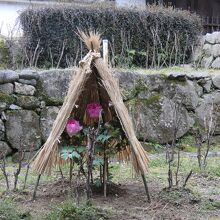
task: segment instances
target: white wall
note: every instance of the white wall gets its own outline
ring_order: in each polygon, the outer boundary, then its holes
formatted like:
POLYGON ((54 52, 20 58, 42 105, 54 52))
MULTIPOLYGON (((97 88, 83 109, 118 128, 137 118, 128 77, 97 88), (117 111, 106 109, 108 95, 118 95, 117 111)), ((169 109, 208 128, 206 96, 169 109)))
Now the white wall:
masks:
POLYGON ((119 7, 131 7, 142 8, 146 6, 146 0, 116 0, 116 5, 119 7))

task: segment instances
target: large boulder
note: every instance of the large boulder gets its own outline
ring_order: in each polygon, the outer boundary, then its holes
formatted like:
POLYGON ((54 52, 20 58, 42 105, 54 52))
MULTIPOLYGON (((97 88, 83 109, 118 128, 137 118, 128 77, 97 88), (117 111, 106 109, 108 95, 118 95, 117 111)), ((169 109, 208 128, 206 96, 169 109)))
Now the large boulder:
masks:
POLYGON ((40 125, 42 136, 43 141, 47 141, 46 140, 48 137, 52 128, 54 122, 60 109, 60 107, 52 106, 54 107, 47 107, 43 109, 42 108, 40 120, 40 125))
POLYGON ((167 91, 164 92, 170 94, 170 97, 178 103, 180 103, 184 105, 188 110, 193 110, 197 107, 199 99, 199 95, 201 95, 201 91, 199 89, 199 85, 196 83, 188 80, 184 83, 176 83, 173 85, 171 85, 171 87, 173 86, 173 89, 169 88, 168 86, 167 91))
POLYGON ((7 83, 9 83, 17 81, 19 79, 19 75, 14 71, 10 70, 0 70, 0 84, 7 83))
POLYGON ((209 56, 207 57, 203 57, 201 61, 201 67, 206 68, 206 69, 210 68, 212 63, 214 59, 214 57, 213 56, 209 56))
POLYGON ((212 81, 215 87, 219 89, 220 89, 220 74, 216 74, 212 76, 212 81))
POLYGON ((28 80, 24 79, 19 79, 18 82, 24 84, 35 86, 37 85, 37 80, 33 79, 28 80))
POLYGON ((212 54, 215 58, 216 57, 220 56, 220 44, 217 44, 213 46, 212 49, 212 54))
POLYGON ((36 79, 35 80, 39 79, 39 75, 37 71, 33 69, 26 69, 22 70, 19 74, 19 78, 21 79, 28 80, 36 79))
MULTIPOLYGON (((176 74, 172 73, 167 75, 155 74, 149 75, 125 72, 119 72, 114 74, 119 80, 120 86, 124 95, 124 99, 130 110, 137 132, 137 136, 141 139, 155 140, 161 143, 166 143, 172 141, 174 126, 174 117, 176 104, 178 107, 178 112, 179 122, 177 136, 178 138, 187 133, 194 123, 193 117, 189 114, 187 110, 194 111, 199 103, 199 96, 202 96, 203 92, 203 88, 195 81, 187 80, 186 74, 176 74)), ((205 74, 195 75, 200 79, 205 77, 205 74)))
POLYGON ((203 48, 202 49, 205 54, 205 55, 209 56, 213 54, 212 53, 213 45, 209 44, 204 44, 203 48))
POLYGON ((73 74, 75 73, 75 70, 71 69, 66 69, 68 70, 51 70, 43 71, 39 73, 40 77, 40 81, 42 88, 41 92, 43 96, 45 96, 51 99, 61 101, 59 100, 63 100, 66 94, 68 87, 69 84, 73 74))
POLYGON ((186 79, 186 76, 190 78, 196 79, 200 79, 209 76, 207 73, 201 72, 198 74, 195 73, 189 76, 185 74, 179 74, 171 73, 166 76, 161 74, 150 74, 148 75, 131 72, 117 72, 113 74, 117 77, 119 81, 120 87, 124 96, 124 101, 135 96, 139 98, 144 99, 156 94, 161 94, 171 99, 176 99, 177 102, 181 101, 183 105, 184 105, 190 110, 194 110, 198 104, 199 96, 203 95, 202 94, 202 87, 196 82, 191 81, 186 79))
POLYGON ((220 107, 219 109, 220 103, 220 91, 214 91, 214 92, 207 94, 205 94, 203 99, 200 100, 199 105, 196 109, 195 111, 195 115, 200 125, 203 127, 207 126, 207 124, 211 122, 211 116, 212 114, 212 118, 215 125, 215 134, 220 134, 220 107))
POLYGON ((212 86, 212 79, 210 78, 206 78, 198 80, 197 84, 198 83, 203 89, 203 92, 206 93, 207 93, 211 92, 212 86))
POLYGON ((211 66, 212 68, 216 69, 220 69, 220 57, 217 57, 213 62, 211 66))
POLYGON ((39 121, 39 117, 34 111, 24 110, 15 110, 13 111, 7 111, 6 114, 7 119, 6 124, 5 122, 7 132, 6 135, 7 139, 10 144, 14 149, 18 149, 22 148, 26 150, 29 150, 32 146, 33 145, 35 149, 39 148, 41 144, 41 137, 39 121))
POLYGON ((3 84, 0 84, 0 92, 10 95, 11 94, 14 92, 14 85, 11 83, 7 83, 3 84))
POLYGON ((192 80, 196 80, 203 79, 211 76, 210 75, 207 71, 191 71, 193 72, 189 71, 191 72, 187 73, 187 78, 191 79, 192 80))
POLYGON ((15 101, 16 105, 17 105, 25 109, 33 109, 33 110, 39 107, 40 107, 41 102, 39 101, 37 97, 31 96, 18 95, 16 98, 16 103, 15 101))
POLYGON ((209 34, 211 33, 207 33, 205 36, 205 42, 208 42, 210 44, 215 44, 220 43, 220 32, 212 32, 214 33, 209 34))
POLYGON ((20 83, 15 82, 15 93, 23 95, 34 95, 34 94, 36 90, 34 86, 30 85, 28 85, 20 83))
POLYGON ((164 91, 169 83, 169 81, 167 84, 167 78, 164 76, 160 74, 153 74, 147 75, 139 73, 131 72, 115 72, 114 75, 119 81, 120 88, 122 92, 124 100, 130 99, 135 97, 142 98, 146 98, 156 93, 160 93, 164 91))
POLYGON ((148 104, 144 104, 144 101, 138 104, 137 103, 132 106, 130 105, 129 109, 132 116, 138 138, 145 140, 150 140, 157 141, 161 143, 167 143, 172 141, 172 138, 175 131, 175 124, 178 120, 177 133, 177 138, 182 136, 189 131, 189 129, 193 126, 194 122, 193 118, 189 114, 185 108, 181 105, 175 104, 172 100, 165 97, 159 97, 158 95, 157 100, 154 96, 154 101, 148 104))
POLYGON ((6 155, 10 154, 12 151, 12 150, 8 145, 6 142, 2 141, 0 141, 0 153, 4 153, 6 155))

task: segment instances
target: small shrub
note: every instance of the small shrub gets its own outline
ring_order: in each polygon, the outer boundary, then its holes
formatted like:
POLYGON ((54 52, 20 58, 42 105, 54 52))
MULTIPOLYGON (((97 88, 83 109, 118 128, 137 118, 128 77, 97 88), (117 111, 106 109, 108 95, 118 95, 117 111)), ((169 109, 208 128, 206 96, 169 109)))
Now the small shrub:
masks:
POLYGON ((4 201, 0 202, 0 219, 3 220, 23 220, 21 219, 25 220, 26 218, 26 220, 31 219, 31 217, 29 213, 22 213, 18 211, 15 207, 17 207, 12 202, 8 201, 4 201))
POLYGON ((108 219, 107 215, 106 214, 103 210, 96 208, 92 206, 85 205, 77 207, 72 201, 66 201, 60 205, 53 208, 53 209, 45 218, 45 219, 50 220, 58 220, 56 219, 63 220, 69 219, 78 220, 101 220, 108 219))

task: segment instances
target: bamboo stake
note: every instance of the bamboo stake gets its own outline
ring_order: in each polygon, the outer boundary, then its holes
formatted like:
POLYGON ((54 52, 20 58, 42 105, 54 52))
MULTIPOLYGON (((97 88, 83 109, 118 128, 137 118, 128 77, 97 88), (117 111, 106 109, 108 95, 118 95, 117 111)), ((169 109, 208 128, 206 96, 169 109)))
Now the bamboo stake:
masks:
POLYGON ((23 190, 25 190, 28 176, 30 167, 30 163, 31 157, 32 154, 34 149, 34 145, 32 145, 28 156, 28 160, 25 174, 25 180, 24 181, 23 190))
POLYGON ((148 201, 150 204, 151 200, 149 192, 147 183, 146 178, 144 174, 140 175, 142 176, 143 181, 146 193, 146 194, 148 198, 148 201))
POLYGON ((104 152, 104 161, 103 176, 103 184, 104 196, 106 199, 107 195, 107 166, 108 160, 106 156, 106 152, 104 152))
POLYGON ((37 190, 41 176, 41 174, 39 174, 37 178, 37 179, 34 190, 32 198, 32 200, 35 200, 36 196, 37 190))
POLYGON ((109 40, 105 39, 103 41, 103 59, 105 64, 108 65, 108 41, 109 40))

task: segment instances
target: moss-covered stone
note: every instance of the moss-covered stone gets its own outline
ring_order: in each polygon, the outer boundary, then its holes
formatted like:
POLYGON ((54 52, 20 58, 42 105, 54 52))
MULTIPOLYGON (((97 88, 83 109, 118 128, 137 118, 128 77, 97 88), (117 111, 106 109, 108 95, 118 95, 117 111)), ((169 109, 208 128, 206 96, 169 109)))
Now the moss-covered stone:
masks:
POLYGON ((144 83, 144 79, 140 78, 141 79, 138 79, 135 83, 133 88, 129 90, 124 89, 123 92, 123 93, 125 100, 131 100, 137 97, 138 97, 139 94, 144 92, 144 93, 148 91, 148 88, 145 82, 144 83))
POLYGON ((153 95, 145 99, 141 99, 137 98, 132 99, 127 102, 129 106, 133 107, 131 106, 141 105, 148 106, 152 104, 159 103, 157 102, 161 99, 161 95, 159 94, 155 94, 157 95, 153 95))
POLYGON ((0 102, 4 102, 8 104, 11 104, 15 102, 16 100, 16 98, 12 95, 10 95, 0 92, 0 102))
POLYGON ((56 99, 51 97, 45 96, 47 95, 42 95, 42 100, 44 100, 47 106, 58 106, 62 105, 64 100, 62 99, 56 99))
POLYGON ((33 96, 28 96, 20 95, 22 96, 17 96, 17 99, 15 104, 25 109, 33 109, 33 110, 39 107, 40 105, 40 101, 38 100, 39 99, 33 96))

